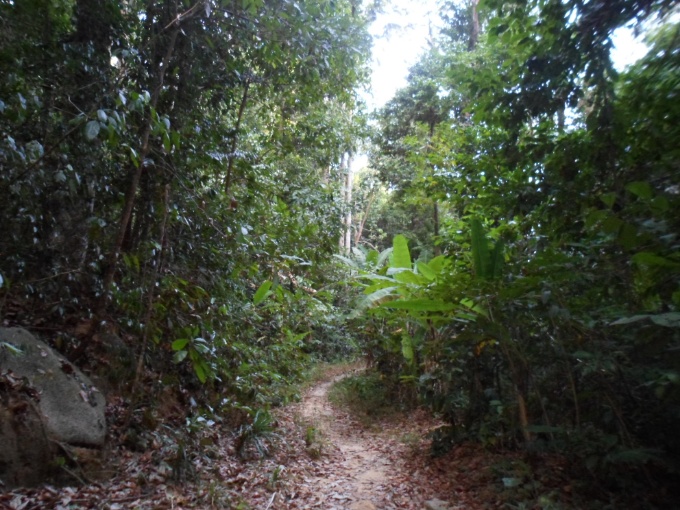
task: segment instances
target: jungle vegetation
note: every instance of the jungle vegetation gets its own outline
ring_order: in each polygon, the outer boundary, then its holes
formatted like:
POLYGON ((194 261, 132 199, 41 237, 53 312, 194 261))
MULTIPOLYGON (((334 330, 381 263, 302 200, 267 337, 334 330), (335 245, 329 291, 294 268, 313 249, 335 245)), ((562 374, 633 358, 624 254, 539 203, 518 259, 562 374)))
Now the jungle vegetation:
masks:
POLYGON ((672 0, 498 0, 442 1, 442 28, 410 73, 407 86, 375 114, 366 111, 359 92, 368 82, 371 41, 367 29, 384 2, 351 0, 0 0, 0 313, 4 324, 25 326, 46 337, 72 359, 96 369, 113 370, 96 356, 104 334, 117 334, 135 355, 134 368, 113 379, 132 399, 149 380, 194 392, 206 414, 278 405, 296 397, 293 385, 313 362, 364 355, 388 382, 398 385, 451 424, 433 450, 461 441, 477 441, 491 447, 561 454, 597 484, 633 493, 639 484, 664 487, 679 474, 680 442, 674 431, 680 419, 680 26, 672 0), (645 34, 648 54, 619 73, 611 62, 612 33, 624 26, 645 34), (348 180, 348 160, 361 149, 370 152, 369 168, 348 180), (339 244, 349 228, 351 243, 339 244))

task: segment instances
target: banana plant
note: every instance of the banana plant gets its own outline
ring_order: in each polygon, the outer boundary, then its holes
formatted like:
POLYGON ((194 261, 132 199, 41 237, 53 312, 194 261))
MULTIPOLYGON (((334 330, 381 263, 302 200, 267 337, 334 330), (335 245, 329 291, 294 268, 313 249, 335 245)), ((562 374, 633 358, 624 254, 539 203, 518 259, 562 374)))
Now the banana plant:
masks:
POLYGON ((425 294, 429 287, 436 285, 443 275, 450 262, 445 256, 438 256, 428 262, 418 261, 412 262, 407 239, 402 235, 396 235, 393 241, 393 245, 386 268, 376 273, 365 272, 362 276, 368 283, 364 291, 365 297, 360 303, 357 312, 361 312, 376 305, 385 308, 404 310, 415 313, 448 311, 456 307, 451 304, 439 299, 429 297, 425 294))
MULTIPOLYGON (((443 255, 436 257, 427 262, 421 261, 412 262, 406 237, 398 235, 394 238, 388 266, 385 272, 371 273, 364 273, 363 277, 370 282, 364 291, 365 296, 359 305, 357 312, 361 312, 369 308, 377 306, 384 308, 403 310, 417 315, 426 312, 448 312, 458 308, 466 313, 470 310, 479 313, 484 313, 470 298, 463 298, 457 303, 435 297, 437 287, 451 271, 451 260, 443 255)), ((504 260, 504 245, 502 241, 496 241, 491 249, 485 232, 480 220, 474 218, 471 222, 471 245, 474 274, 477 281, 490 281, 500 279, 504 260)))

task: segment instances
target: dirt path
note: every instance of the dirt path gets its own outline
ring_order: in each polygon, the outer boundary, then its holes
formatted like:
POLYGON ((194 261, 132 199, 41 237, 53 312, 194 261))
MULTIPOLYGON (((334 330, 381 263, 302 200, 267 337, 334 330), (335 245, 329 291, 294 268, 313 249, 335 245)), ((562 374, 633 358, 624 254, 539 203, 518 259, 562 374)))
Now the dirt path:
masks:
MULTIPOLYGON (((327 398, 330 386, 348 374, 341 374, 312 388, 306 395, 296 411, 308 431, 313 430, 314 440, 310 446, 319 449, 320 456, 313 471, 299 482, 300 493, 305 496, 305 502, 298 508, 321 508, 327 510, 342 510, 441 509, 452 509, 456 507, 437 500, 434 488, 421 485, 420 472, 414 472, 409 462, 425 445, 421 445, 422 430, 418 430, 418 435, 403 423, 386 423, 367 429, 357 422, 344 411, 333 406, 327 398)), ((419 427, 435 426, 433 422, 425 420, 422 414, 410 424, 418 422, 419 427)))
POLYGON ((178 456, 178 450, 171 442, 164 446, 161 436, 153 436, 149 447, 142 452, 122 451, 111 463, 114 475, 106 479, 77 486, 56 488, 49 486, 3 492, 0 483, 0 509, 29 510, 47 508, 171 510, 189 509, 278 510, 478 510, 501 507, 481 503, 490 499, 487 489, 493 482, 482 465, 485 458, 478 449, 459 448, 445 458, 433 459, 429 454, 428 432, 439 425, 424 411, 411 411, 403 415, 392 415, 367 427, 328 401, 328 393, 333 383, 347 374, 348 369, 334 368, 327 378, 308 390, 301 402, 273 410, 274 435, 269 442, 269 455, 242 459, 237 453, 234 429, 225 426, 203 436, 204 449, 188 458, 178 456))
POLYGON ((388 475, 390 464, 373 446, 365 435, 357 434, 356 428, 346 416, 340 416, 338 410, 332 408, 328 400, 328 391, 333 384, 345 375, 341 375, 319 385, 309 392, 301 407, 302 418, 313 426, 320 436, 321 441, 325 440, 336 449, 341 462, 324 472, 324 476, 318 476, 311 480, 311 484, 318 486, 320 495, 325 496, 327 502, 336 500, 336 505, 352 510, 368 510, 376 508, 374 501, 380 498, 383 487, 389 482, 388 475))

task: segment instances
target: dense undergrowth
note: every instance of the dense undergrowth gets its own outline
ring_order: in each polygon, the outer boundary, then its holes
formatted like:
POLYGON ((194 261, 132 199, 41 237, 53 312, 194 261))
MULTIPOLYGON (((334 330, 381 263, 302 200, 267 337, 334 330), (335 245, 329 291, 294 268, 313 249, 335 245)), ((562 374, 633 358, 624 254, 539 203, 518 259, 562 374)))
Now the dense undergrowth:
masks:
MULTIPOLYGON (((658 475, 659 471, 647 470, 644 480, 639 480, 640 468, 633 463, 617 471, 616 477, 593 479, 593 471, 563 445, 557 448, 536 445, 526 448, 515 448, 482 441, 472 433, 463 438, 449 425, 440 426, 427 432, 427 455, 431 464, 437 464, 452 479, 467 478, 462 490, 475 492, 474 500, 481 508, 536 509, 548 510, 622 508, 640 509, 651 508, 674 508, 675 494, 671 479, 651 481, 646 475, 658 475), (624 479, 629 486, 624 488, 619 482, 624 479)), ((416 400, 412 392, 406 392, 403 384, 397 380, 370 368, 364 371, 354 372, 335 383, 329 390, 329 399, 335 405, 350 412, 356 422, 367 430, 379 432, 385 427, 392 430, 395 424, 403 423, 403 430, 408 430, 407 423, 421 411, 426 399, 416 400)), ((423 431, 419 434, 396 432, 399 441, 409 447, 414 458, 423 455, 423 431)), ((453 497, 444 491, 442 497, 453 497)), ((435 412, 435 417, 442 418, 441 414, 435 412)))
POLYGON ((354 89, 364 81, 369 49, 367 26, 376 9, 370 2, 358 9, 350 2, 218 2, 50 0, 0 3, 0 217, 0 318, 3 326, 23 326, 36 333, 92 375, 109 400, 110 448, 124 447, 141 453, 155 445, 164 457, 176 455, 178 466, 190 466, 207 434, 222 433, 238 435, 244 456, 264 448, 257 438, 271 430, 269 408, 299 399, 298 386, 313 363, 351 356, 358 348, 343 323, 345 292, 337 283, 338 266, 329 262, 340 235, 342 156, 354 147, 363 123, 354 89))
POLYGON ((598 498, 598 488, 643 507, 662 508, 673 498, 680 468, 680 374, 679 125, 679 27, 670 0, 475 2, 442 2, 444 28, 411 71, 408 82, 367 127, 355 89, 366 80, 369 44, 367 27, 382 2, 216 2, 49 0, 0 3, 0 216, 0 315, 3 325, 28 327, 93 374, 110 401, 111 441, 140 452, 154 444, 177 459, 178 478, 189 476, 186 451, 198 452, 206 435, 226 429, 237 438, 239 456, 266 455, 268 437, 275 433, 270 409, 296 400, 307 370, 316 363, 363 356, 373 371, 341 382, 333 393, 363 414, 367 422, 396 408, 425 405, 449 424, 432 439, 434 455, 470 441, 491 452, 522 452, 521 462, 508 469, 508 491, 526 491, 527 499, 513 507, 558 508, 531 484, 541 459, 550 459, 573 476, 582 508, 615 508, 619 499, 598 498), (615 29, 652 20, 646 56, 620 73, 613 68, 609 50, 615 29), (373 129, 369 171, 348 184, 348 156, 373 129), (344 227, 352 229, 354 248, 333 259, 344 227), (354 184, 354 203, 344 202, 354 184))
POLYGON ((447 24, 439 41, 412 67, 407 84, 377 115, 378 130, 371 159, 372 172, 362 181, 365 211, 380 206, 362 225, 367 242, 343 259, 365 297, 357 302, 355 315, 369 359, 387 381, 398 379, 450 425, 438 439, 440 452, 471 440, 492 451, 520 451, 539 459, 562 455, 585 498, 593 497, 592 507, 671 508, 680 466, 680 445, 673 431, 680 415, 679 371, 680 297, 677 148, 678 130, 678 25, 668 1, 642 3, 622 0, 608 3, 566 2, 449 2, 445 9, 447 24), (621 26, 657 19, 647 38, 649 54, 619 73, 611 62, 610 37, 621 26), (597 498, 598 488, 625 498, 624 504, 597 498))

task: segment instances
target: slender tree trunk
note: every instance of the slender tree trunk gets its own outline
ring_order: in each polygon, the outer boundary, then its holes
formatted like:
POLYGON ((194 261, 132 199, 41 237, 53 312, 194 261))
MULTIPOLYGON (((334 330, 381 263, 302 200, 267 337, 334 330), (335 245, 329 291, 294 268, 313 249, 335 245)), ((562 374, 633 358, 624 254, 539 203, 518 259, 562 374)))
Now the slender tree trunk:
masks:
POLYGON ((348 254, 351 252, 351 244, 352 238, 351 234, 352 218, 351 203, 352 205, 352 187, 353 183, 352 160, 352 156, 351 152, 347 152, 344 158, 345 174, 345 182, 344 199, 347 210, 344 220, 344 239, 342 247, 345 253, 348 254))
POLYGON ((518 418, 525 443, 529 443, 532 439, 532 435, 529 429, 530 422, 528 414, 528 409, 525 396, 526 392, 524 388, 524 374, 518 365, 511 351, 506 342, 511 342, 508 338, 501 340, 501 347, 504 355, 508 363, 517 401, 518 409, 518 418))
MULTIPOLYGON (((433 200, 433 234, 435 238, 439 237, 440 231, 440 223, 438 202, 435 197, 433 200)), ((432 119, 429 124, 429 134, 428 139, 427 152, 429 153, 431 149, 432 140, 434 135, 435 126, 434 115, 433 111, 432 119)), ((434 246, 434 252, 437 256, 441 254, 441 249, 436 243, 434 246)), ((435 167, 436 166, 432 165, 432 173, 434 174, 435 167)))
POLYGON ((370 210, 377 193, 372 193, 370 196, 365 210, 356 233, 355 232, 354 246, 358 246, 361 240, 362 235, 365 223, 370 212, 370 210))
POLYGON ((565 110, 562 106, 562 108, 558 109, 557 113, 558 123, 558 131, 560 134, 565 132, 566 117, 565 110))
MULTIPOLYGON (((113 247, 108 257, 107 266, 104 281, 103 306, 107 305, 109 291, 113 282, 117 263, 132 214, 139 185, 144 167, 145 161, 150 151, 149 139, 153 128, 151 114, 149 113, 146 118, 141 139, 141 146, 138 156, 139 164, 133 169, 129 186, 126 193, 124 206, 119 223, 117 236, 113 247)), ((169 44, 158 73, 158 83, 152 94, 150 102, 150 110, 156 110, 164 82, 164 77, 174 50, 179 29, 177 26, 171 33, 169 44)))
POLYGON ((94 320, 90 322, 92 330, 84 336, 80 343, 73 353, 71 358, 76 359, 82 355, 89 344, 99 322, 103 317, 110 299, 110 293, 113 283, 119 258, 130 223, 137 193, 144 168, 145 161, 150 151, 150 136, 153 129, 153 119, 150 112, 156 110, 161 92, 164 84, 165 75, 174 52, 178 34, 181 30, 178 23, 171 31, 165 54, 158 67, 156 85, 151 95, 149 108, 142 130, 140 147, 138 153, 138 166, 131 165, 129 185, 125 195, 124 205, 122 210, 114 243, 107 257, 105 271, 103 277, 102 294, 99 298, 94 311, 94 320))
POLYGON ((351 206, 352 202, 352 154, 348 152, 343 154, 340 163, 340 167, 343 171, 344 182, 342 188, 342 199, 347 210, 342 220, 343 228, 342 236, 340 238, 340 249, 344 254, 348 254, 352 247, 352 210, 351 206))
POLYGON ((166 184, 164 189, 163 200, 163 214, 159 230, 159 244, 160 248, 156 256, 156 262, 150 282, 147 291, 146 307, 144 319, 142 339, 136 367, 135 376, 131 390, 132 402, 128 409, 124 428, 127 428, 138 401, 139 386, 141 381, 144 365, 144 357, 148 345, 153 313, 154 299, 156 291, 156 283, 160 278, 166 240, 167 222, 169 211, 170 184, 166 184))
POLYGON ((476 47, 478 43, 480 30, 479 18, 478 9, 479 0, 470 0, 471 14, 471 28, 469 41, 468 48, 469 51, 473 51, 476 47))
POLYGON ((238 113, 228 161, 228 166, 225 181, 225 195, 228 196, 229 194, 232 180, 233 166, 235 159, 235 153, 238 145, 238 137, 243 116, 247 103, 250 84, 250 80, 246 78, 243 94, 238 113))

